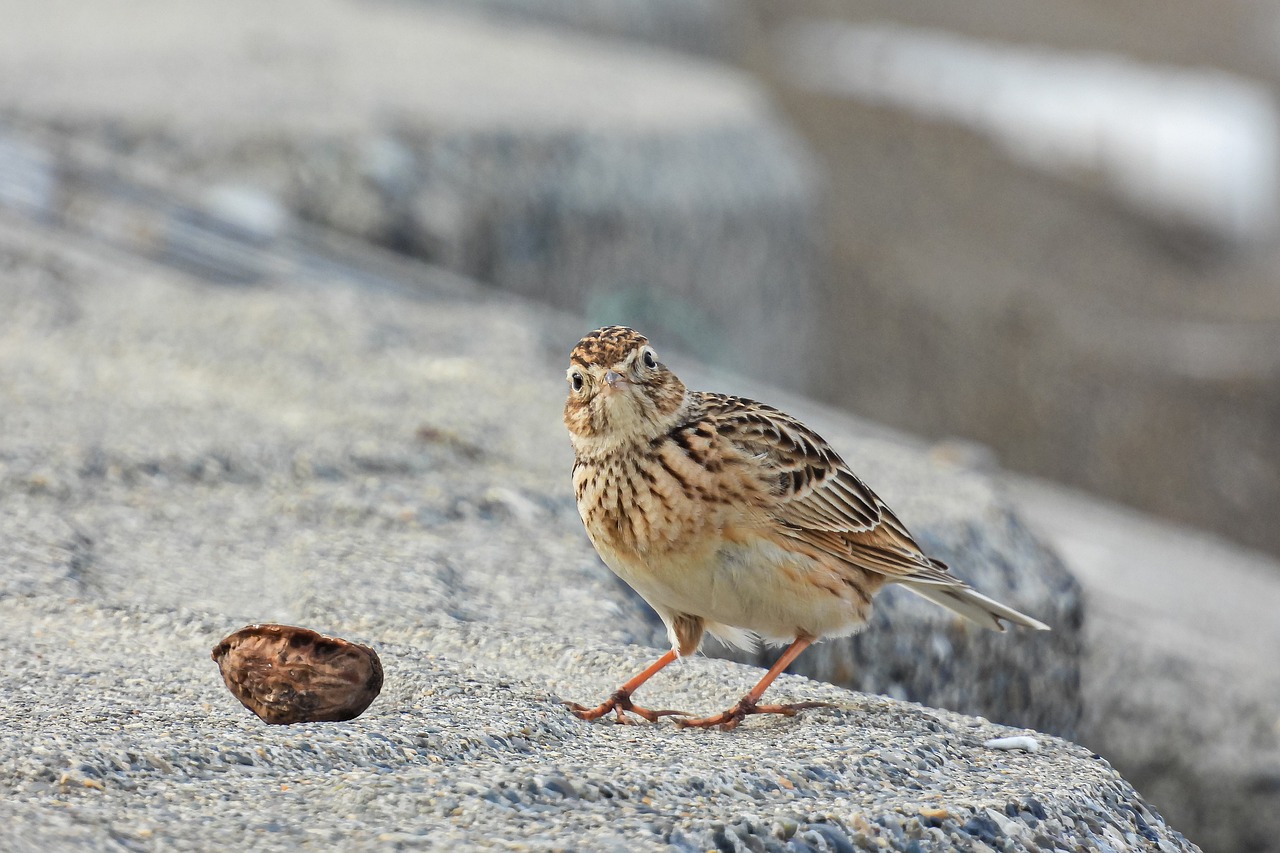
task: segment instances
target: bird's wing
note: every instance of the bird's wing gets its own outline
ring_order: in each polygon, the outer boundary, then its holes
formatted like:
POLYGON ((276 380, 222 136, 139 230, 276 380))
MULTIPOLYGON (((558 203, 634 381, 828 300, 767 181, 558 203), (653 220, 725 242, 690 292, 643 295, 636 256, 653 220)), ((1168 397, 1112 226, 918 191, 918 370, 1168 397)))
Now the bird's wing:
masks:
POLYGON ((963 583, 948 572, 944 563, 926 557, 902 523, 885 504, 846 464, 824 439, 796 419, 769 406, 746 399, 713 394, 701 394, 704 413, 715 425, 718 434, 772 469, 774 505, 769 513, 788 535, 832 556, 899 581, 954 586, 963 583))

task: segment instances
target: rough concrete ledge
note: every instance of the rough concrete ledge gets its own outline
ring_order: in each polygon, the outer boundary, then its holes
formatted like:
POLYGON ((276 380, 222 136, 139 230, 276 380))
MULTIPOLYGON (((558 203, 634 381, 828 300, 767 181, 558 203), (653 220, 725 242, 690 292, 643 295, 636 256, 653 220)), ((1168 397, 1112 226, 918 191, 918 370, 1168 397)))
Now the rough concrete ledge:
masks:
MULTIPOLYGON (((0 319, 0 386, 13 404, 0 411, 0 493, 3 643, 6 740, 0 749, 7 833, 15 849, 51 843, 215 847, 251 836, 256 846, 520 843, 539 850, 568 844, 838 850, 882 838, 892 850, 975 839, 994 848, 1037 849, 1049 844, 1190 849, 1106 764, 1080 748, 1045 736, 1036 755, 993 753, 980 744, 1007 728, 788 676, 777 689, 786 698, 831 700, 839 707, 789 720, 753 720, 734 735, 580 724, 556 702, 602 697, 654 651, 618 645, 648 639, 651 627, 589 551, 564 481, 570 457, 559 420, 564 350, 581 324, 508 300, 456 296, 451 277, 416 292, 369 288, 340 264, 276 257, 276 273, 256 286, 219 286, 61 229, 6 218, 0 225, 1 280, 15 310, 0 319), (376 645, 389 675, 383 697, 355 723, 266 730, 224 692, 207 651, 224 633, 259 619, 295 622, 376 645)), ((875 481, 918 497, 902 506, 923 532, 969 513, 980 478, 960 475, 942 499, 915 489, 933 466, 916 452, 864 437, 875 481)), ((759 672, 729 662, 695 659, 654 681, 651 701, 709 711, 733 701, 759 672)), ((437 277, 402 263, 404 277, 437 277)))
POLYGON ((1273 558, 1045 483, 1015 478, 1011 492, 1021 515, 1046 534, 1081 581, 1090 614, 1083 637, 1082 695, 1085 709, 1077 739, 1102 753, 1185 832, 1209 850, 1274 851, 1280 838, 1280 812, 1274 807, 1280 787, 1280 668, 1268 664, 1265 650, 1280 648, 1280 563, 1273 558))
MULTIPOLYGON (((383 694, 363 717, 350 723, 268 728, 225 694, 207 652, 226 625, 246 616, 99 606, 41 597, 0 599, 6 695, 21 697, 0 711, 9 736, 0 751, 5 780, 0 837, 7 849, 186 849, 297 849, 302 846, 548 849, 842 851, 854 849, 1129 849, 1192 850, 1099 756, 1044 735, 1035 754, 988 750, 986 739, 1021 733, 978 719, 845 691, 788 675, 776 689, 792 699, 834 702, 838 706, 794 718, 752 721, 734 733, 680 731, 669 725, 634 727, 576 721, 559 703, 561 697, 581 698, 612 691, 618 672, 642 664, 646 650, 574 645, 525 631, 456 622, 441 614, 426 614, 422 627, 342 626, 378 646, 389 678, 383 694)), ((692 659, 652 690, 657 702, 713 708, 752 679, 752 672, 727 662, 692 659)))

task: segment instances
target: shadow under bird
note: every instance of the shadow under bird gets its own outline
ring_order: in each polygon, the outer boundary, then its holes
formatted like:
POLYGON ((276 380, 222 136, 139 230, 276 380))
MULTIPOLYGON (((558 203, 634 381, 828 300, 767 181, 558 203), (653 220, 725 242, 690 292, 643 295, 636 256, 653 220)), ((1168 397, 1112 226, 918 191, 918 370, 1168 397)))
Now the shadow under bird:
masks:
POLYGON ((595 708, 570 704, 576 715, 590 721, 614 711, 621 722, 630 722, 627 711, 651 721, 675 714, 681 726, 735 728, 748 714, 790 714, 816 704, 762 705, 759 700, 776 677, 814 641, 853 634, 867 622, 874 593, 894 582, 984 627, 1004 632, 1006 622, 1044 631, 1049 626, 975 591, 936 560, 926 556, 897 517, 851 470, 824 439, 796 419, 772 407, 739 397, 690 390, 661 362, 645 337, 630 328, 612 325, 586 335, 571 352, 564 417, 575 453, 573 479, 579 511, 592 543, 605 563, 652 606, 667 628, 672 648, 595 708), (754 687, 726 712, 695 719, 681 711, 656 711, 631 703, 632 693, 672 661, 697 651, 706 632, 739 647, 751 647, 757 639, 791 646, 754 687))

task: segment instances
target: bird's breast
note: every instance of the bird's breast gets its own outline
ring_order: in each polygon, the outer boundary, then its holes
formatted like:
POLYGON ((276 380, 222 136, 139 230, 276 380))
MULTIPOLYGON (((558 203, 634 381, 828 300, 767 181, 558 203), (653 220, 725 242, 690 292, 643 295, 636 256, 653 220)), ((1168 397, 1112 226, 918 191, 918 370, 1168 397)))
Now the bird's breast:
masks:
POLYGON ((580 513, 592 542, 606 564, 661 613, 686 613, 779 639, 846 633, 864 621, 870 598, 848 582, 833 561, 780 534, 769 513, 768 473, 753 458, 698 445, 686 435, 683 440, 662 444, 646 453, 636 452, 588 460, 577 460, 574 479, 580 513))
POLYGON ((579 510, 589 535, 608 562, 607 553, 648 561, 677 552, 715 551, 725 530, 746 524, 761 513, 763 486, 758 473, 729 453, 710 453, 696 458, 672 441, 591 460, 580 460, 575 464, 574 483, 579 510))

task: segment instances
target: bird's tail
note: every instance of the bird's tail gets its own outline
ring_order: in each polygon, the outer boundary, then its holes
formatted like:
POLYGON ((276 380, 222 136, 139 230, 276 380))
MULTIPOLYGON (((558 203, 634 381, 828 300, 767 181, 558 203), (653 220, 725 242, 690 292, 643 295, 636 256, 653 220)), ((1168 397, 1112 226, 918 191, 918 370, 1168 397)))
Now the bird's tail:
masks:
POLYGON ((943 585, 935 583, 915 583, 906 580, 902 585, 921 596, 956 613, 977 624, 989 629, 1004 632, 1006 628, 1003 620, 1037 630, 1050 630, 1049 626, 979 593, 965 585, 943 585))

